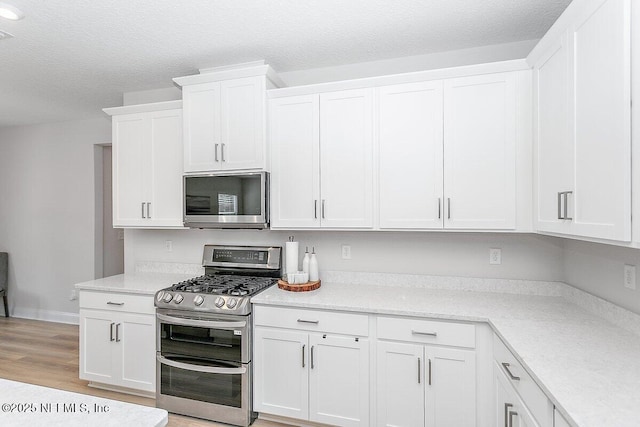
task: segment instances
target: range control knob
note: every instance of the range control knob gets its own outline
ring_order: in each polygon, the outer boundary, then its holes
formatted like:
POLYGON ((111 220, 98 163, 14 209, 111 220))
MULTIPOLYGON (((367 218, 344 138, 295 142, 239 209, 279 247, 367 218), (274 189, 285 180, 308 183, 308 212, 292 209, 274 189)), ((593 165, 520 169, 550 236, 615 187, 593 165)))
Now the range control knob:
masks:
POLYGON ((227 307, 231 309, 232 309, 236 306, 237 302, 237 299, 234 298, 230 298, 227 302, 227 307))
POLYGON ((159 302, 162 301, 163 298, 165 293, 164 291, 160 291, 156 296, 156 300, 159 302))
POLYGON ((200 295, 196 295, 193 300, 195 305, 198 306, 202 305, 204 301, 204 298, 200 295))
POLYGON ((173 296, 173 295, 167 292, 167 294, 166 292, 163 298, 163 300, 165 303, 169 303, 172 300, 173 296))
POLYGON ((220 297, 217 297, 215 301, 215 306, 219 308, 223 307, 225 305, 225 301, 224 298, 220 297))
POLYGON ((176 294, 174 298, 174 303, 179 304, 183 301, 184 297, 180 294, 176 294))

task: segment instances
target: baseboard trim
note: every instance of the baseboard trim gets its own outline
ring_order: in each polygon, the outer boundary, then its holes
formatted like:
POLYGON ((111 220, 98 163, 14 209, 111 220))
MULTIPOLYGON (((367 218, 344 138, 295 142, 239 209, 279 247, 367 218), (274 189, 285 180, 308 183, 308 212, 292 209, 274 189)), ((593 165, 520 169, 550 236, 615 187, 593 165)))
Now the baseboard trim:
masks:
POLYGON ((14 307, 10 312, 11 317, 46 321, 60 323, 72 324, 79 325, 79 314, 77 313, 62 312, 58 311, 37 309, 14 307))

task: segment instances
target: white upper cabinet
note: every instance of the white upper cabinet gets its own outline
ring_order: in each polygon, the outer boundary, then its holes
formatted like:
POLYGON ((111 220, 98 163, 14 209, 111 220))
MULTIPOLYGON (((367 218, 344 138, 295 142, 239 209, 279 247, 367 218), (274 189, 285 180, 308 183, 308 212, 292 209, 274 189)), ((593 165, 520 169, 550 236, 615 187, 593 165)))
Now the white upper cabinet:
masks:
POLYGON ((379 228, 442 228, 443 164, 443 81, 430 82, 411 83, 382 87, 378 89, 379 186, 379 228))
POLYGON ((280 81, 267 64, 260 62, 206 70, 202 70, 200 74, 172 79, 182 87, 184 110, 184 173, 208 171, 266 169, 266 90, 278 86, 280 81))
POLYGON ((322 225, 328 227, 369 228, 373 225, 373 89, 358 89, 320 94, 320 174, 321 190, 320 213, 322 225))
POLYGON ((572 4, 558 22, 563 31, 553 31, 540 42, 541 47, 534 50, 534 93, 536 117, 536 228, 541 231, 554 232, 577 236, 622 241, 631 241, 631 192, 630 23, 630 0, 599 0, 572 4))
POLYGON ((561 219, 564 215, 561 205, 565 192, 572 191, 574 178, 573 163, 574 150, 573 141, 570 135, 569 86, 569 76, 567 39, 564 35, 557 43, 553 45, 534 68, 534 90, 537 95, 534 109, 535 135, 537 142, 534 158, 537 164, 537 195, 535 207, 538 231, 567 232, 569 223, 561 219))
POLYGON ((444 220, 444 228, 461 229, 514 229, 516 220, 515 168, 516 162, 516 81, 514 73, 500 73, 446 80, 444 90, 444 192, 446 206, 444 220))
POLYGON ((194 84, 183 87, 184 117, 184 141, 185 157, 184 172, 192 172, 243 169, 264 169, 265 145, 265 77, 255 76, 225 81, 194 84))
POLYGON ((270 103, 270 141, 272 153, 271 198, 271 227, 276 228, 371 228, 373 224, 373 89, 361 89, 311 95, 272 99, 270 103))
POLYGON ((182 112, 179 100, 170 102, 105 109, 112 116, 113 172, 113 227, 159 228, 182 228, 182 112))
POLYGON ((297 97, 278 98, 270 100, 269 111, 270 144, 272 153, 271 182, 271 226, 276 227, 281 226, 296 227, 319 227, 318 201, 320 197, 319 154, 319 95, 306 95, 297 97))
POLYGON ((516 149, 518 145, 517 122, 517 80, 515 72, 380 87, 378 92, 379 188, 379 226, 383 229, 406 228, 431 229, 514 229, 516 225, 516 149))

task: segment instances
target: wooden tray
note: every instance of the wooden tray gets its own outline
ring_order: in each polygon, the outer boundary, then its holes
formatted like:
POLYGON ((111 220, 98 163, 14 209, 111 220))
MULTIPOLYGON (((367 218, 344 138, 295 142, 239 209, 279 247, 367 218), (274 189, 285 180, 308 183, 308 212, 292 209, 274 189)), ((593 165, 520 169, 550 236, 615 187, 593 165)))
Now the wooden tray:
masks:
POLYGON ((300 284, 290 284, 283 280, 278 280, 278 287, 283 290, 295 292, 303 292, 312 291, 318 289, 321 285, 321 280, 315 281, 311 281, 306 283, 300 284))

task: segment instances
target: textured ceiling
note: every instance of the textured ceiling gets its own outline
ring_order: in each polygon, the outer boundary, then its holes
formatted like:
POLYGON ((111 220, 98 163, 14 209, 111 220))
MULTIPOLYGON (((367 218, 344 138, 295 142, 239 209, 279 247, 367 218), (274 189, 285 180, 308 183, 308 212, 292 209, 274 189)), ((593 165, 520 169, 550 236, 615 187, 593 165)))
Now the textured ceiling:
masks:
POLYGON ((202 68, 264 59, 278 71, 283 72, 415 55, 540 38, 571 0, 93 0, 3 0, 20 8, 26 15, 25 19, 15 22, 0 19, 0 29, 13 34, 15 38, 0 40, 0 126, 72 120, 100 115, 102 107, 121 105, 122 92, 168 87, 173 77, 191 74, 202 68))

